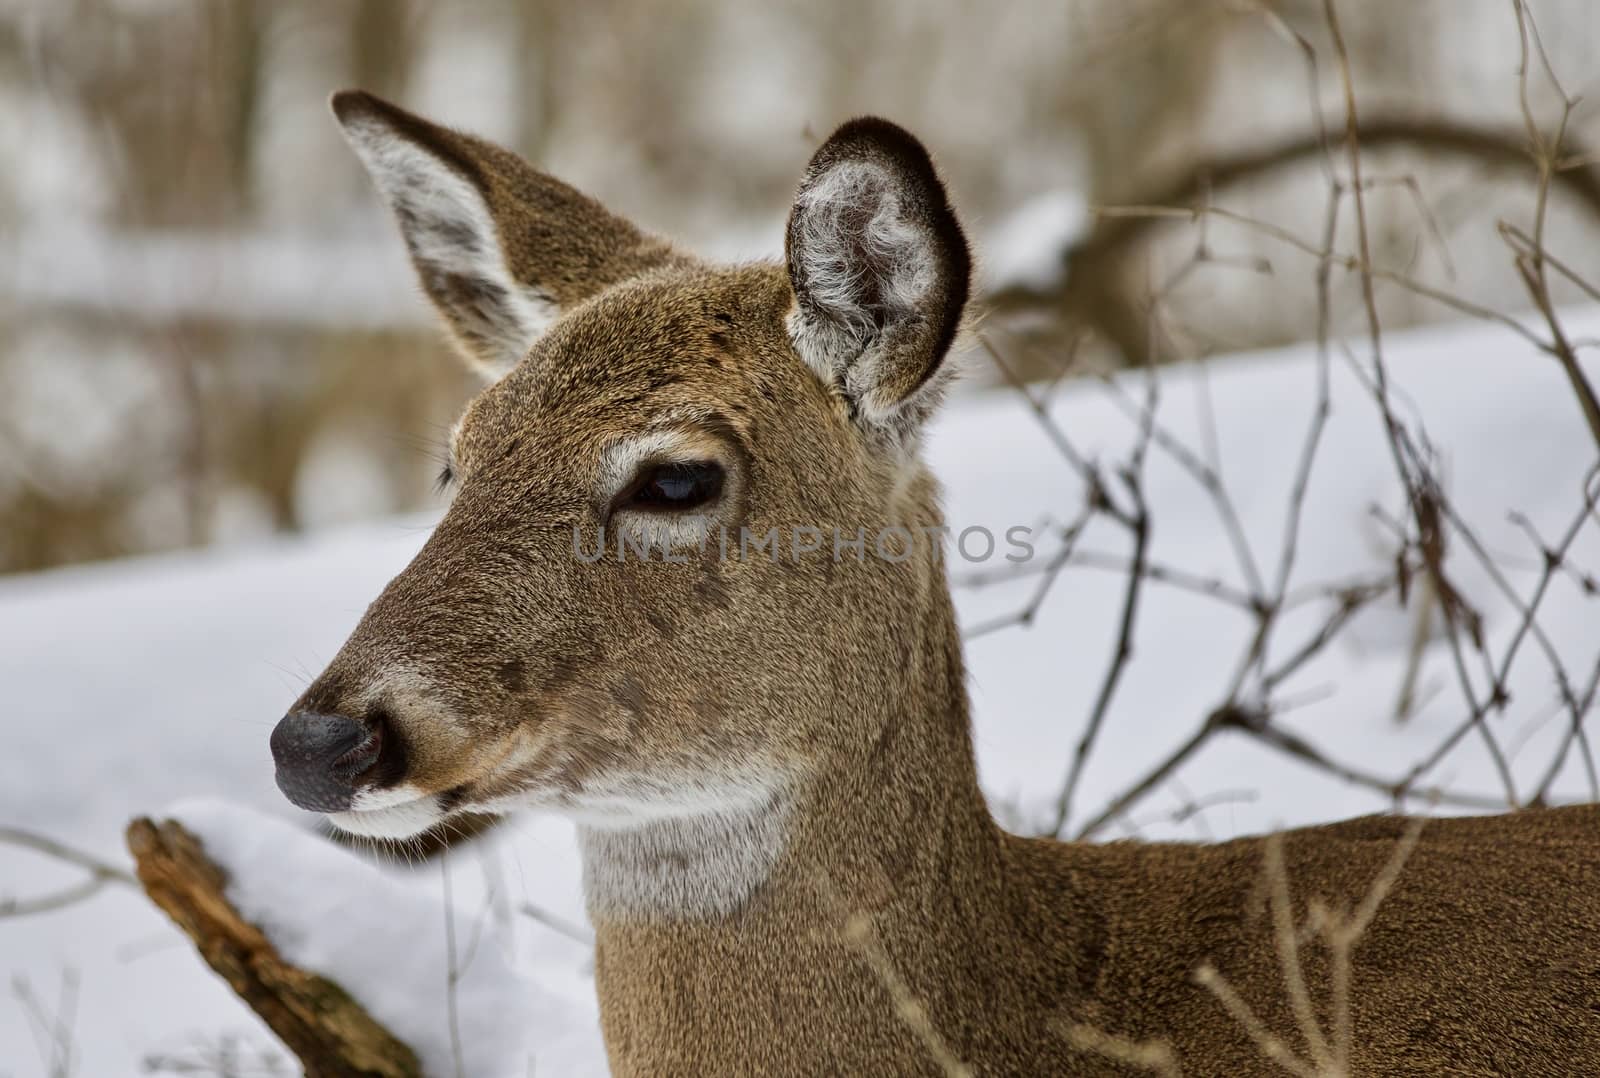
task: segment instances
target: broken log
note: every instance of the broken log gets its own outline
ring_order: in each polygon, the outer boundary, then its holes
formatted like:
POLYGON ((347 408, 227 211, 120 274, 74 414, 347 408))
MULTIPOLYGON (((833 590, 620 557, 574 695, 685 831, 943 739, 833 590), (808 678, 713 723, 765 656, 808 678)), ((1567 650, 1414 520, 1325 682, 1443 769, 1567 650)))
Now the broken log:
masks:
POLYGON ((226 897, 227 874, 206 855, 198 839, 176 822, 137 818, 127 827, 126 842, 136 864, 136 875, 148 895, 193 940, 201 956, 266 1023, 300 1061, 308 1078, 420 1078, 421 1068, 414 1051, 374 1019, 343 988, 318 974, 289 964, 259 927, 246 919, 226 897))

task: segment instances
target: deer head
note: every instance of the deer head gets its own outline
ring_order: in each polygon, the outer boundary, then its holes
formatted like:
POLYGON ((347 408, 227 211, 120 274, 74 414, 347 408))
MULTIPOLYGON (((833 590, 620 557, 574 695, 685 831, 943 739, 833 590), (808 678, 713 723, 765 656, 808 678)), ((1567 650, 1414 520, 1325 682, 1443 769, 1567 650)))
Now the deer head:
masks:
POLYGON ((936 487, 917 457, 918 433, 950 376, 949 352, 969 293, 969 250, 925 149, 909 134, 883 119, 855 119, 830 136, 806 167, 787 227, 786 265, 715 266, 673 249, 502 148, 425 121, 361 92, 332 99, 338 122, 395 216, 422 284, 462 353, 490 379, 453 429, 448 450, 452 504, 418 556, 374 601, 347 643, 273 731, 279 785, 291 800, 358 834, 411 836, 460 811, 548 807, 600 829, 736 815, 747 806, 791 799, 867 754, 887 720, 869 701, 884 694, 941 691, 960 674, 936 542, 936 487))

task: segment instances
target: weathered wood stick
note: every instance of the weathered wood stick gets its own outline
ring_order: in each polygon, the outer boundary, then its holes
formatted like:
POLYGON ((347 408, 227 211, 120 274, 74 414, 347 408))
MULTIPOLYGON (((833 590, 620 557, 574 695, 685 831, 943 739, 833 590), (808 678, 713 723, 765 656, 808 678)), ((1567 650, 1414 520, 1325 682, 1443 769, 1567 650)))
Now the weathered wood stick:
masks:
POLYGON ((422 1072, 415 1052, 369 1015, 345 990, 322 976, 289 964, 258 926, 245 919, 225 896, 226 874, 205 853, 198 839, 176 822, 137 818, 129 824, 125 839, 136 864, 137 877, 154 903, 167 913, 195 943, 202 957, 267 1024, 302 1063, 308 1078, 418 1078, 422 1072))

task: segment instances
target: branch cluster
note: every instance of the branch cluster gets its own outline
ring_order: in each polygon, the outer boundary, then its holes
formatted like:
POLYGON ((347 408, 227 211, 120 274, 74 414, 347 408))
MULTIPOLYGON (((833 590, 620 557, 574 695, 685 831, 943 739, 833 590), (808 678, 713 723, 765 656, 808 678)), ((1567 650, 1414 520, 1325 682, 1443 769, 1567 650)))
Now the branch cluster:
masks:
POLYGON ((1133 447, 1114 462, 1094 459, 1053 419, 1048 401, 1058 382, 1078 366, 1074 346, 1061 358, 1055 380, 1027 382, 990 333, 979 336, 983 347, 1082 487, 1082 504, 1061 533, 1061 547, 1038 568, 974 575, 958 583, 979 588, 1027 574, 1038 578, 1029 599, 1013 613, 970 627, 968 637, 1032 623, 1059 576, 1073 567, 1116 571, 1125 579, 1111 651, 1059 789, 1048 831, 1060 837, 1092 838, 1119 821, 1218 736, 1243 736, 1336 778, 1382 793, 1399 808, 1412 801, 1485 810, 1546 804, 1556 779, 1575 752, 1585 768, 1592 796, 1600 800, 1600 782, 1584 722, 1600 685, 1600 654, 1586 670, 1569 671, 1539 616, 1554 583, 1566 576, 1594 595, 1595 580, 1568 559, 1579 534, 1600 525, 1600 460, 1589 471, 1565 529, 1548 539, 1514 511, 1510 517, 1529 538, 1541 569, 1531 587, 1521 592, 1448 496, 1424 422, 1396 407, 1376 297, 1379 286, 1401 288, 1518 334, 1559 365, 1600 451, 1600 405, 1551 297, 1551 280, 1559 277, 1600 301, 1600 290, 1545 249, 1550 190, 1563 183, 1600 215, 1600 178, 1569 144, 1568 127, 1577 102, 1560 87, 1522 0, 1511 0, 1524 55, 1519 80, 1525 130, 1517 137, 1384 121, 1372 129, 1361 125, 1349 57, 1334 0, 1325 0, 1324 12, 1341 90, 1342 123, 1329 123, 1321 106, 1318 50, 1265 5, 1257 12, 1304 60, 1310 92, 1310 132, 1285 150, 1239 162, 1230 172, 1246 176, 1292 156, 1316 154, 1327 190, 1321 224, 1315 240, 1211 203, 1209 182, 1177 186, 1194 204, 1114 207, 1098 211, 1107 228, 1088 243, 1125 242, 1153 222, 1187 218, 1198 232, 1192 254, 1151 290, 1138 354, 1145 357, 1143 391, 1103 376, 1104 388, 1137 428, 1133 447), (1270 263, 1221 257, 1209 245, 1206 224, 1216 218, 1246 226, 1310 262, 1316 293, 1317 396, 1299 445, 1277 558, 1270 574, 1252 546, 1214 453, 1188 445, 1161 424, 1154 360, 1175 337, 1166 331, 1166 306, 1174 288, 1207 267, 1272 273, 1270 263), (1533 164, 1538 197, 1530 226, 1497 223, 1538 319, 1537 325, 1469 303, 1374 262, 1365 196, 1383 182, 1405 184, 1430 222, 1415 178, 1375 179, 1363 171, 1363 150, 1394 139, 1533 164), (1414 678, 1433 624, 1441 624, 1462 716, 1448 735, 1401 774, 1381 774, 1356 761, 1342 760, 1281 725, 1285 683, 1339 639, 1357 613, 1385 597, 1413 602, 1419 612, 1411 668, 1395 716, 1402 721, 1414 705, 1414 678), (1198 715, 1190 733, 1135 781, 1083 820, 1074 817, 1081 781, 1125 679, 1147 584, 1180 588, 1246 614, 1253 626, 1224 691, 1198 715), (1396 519, 1373 507, 1397 548, 1390 568, 1363 578, 1292 586, 1307 495, 1330 412, 1329 370, 1337 357, 1353 372, 1379 415, 1388 456, 1405 497, 1405 513, 1396 519), (1150 556, 1156 511, 1146 494, 1146 463, 1157 452, 1177 464, 1209 499, 1243 586, 1150 556), (1508 710, 1510 670, 1522 649, 1531 643, 1550 670, 1566 732, 1533 789, 1518 789, 1503 742, 1487 720, 1508 710), (1455 789, 1431 780, 1441 761, 1466 737, 1480 739, 1501 787, 1493 794, 1455 789), (1483 617, 1457 584, 1459 557, 1482 571, 1517 615, 1516 630, 1498 646, 1487 639, 1483 617), (1332 334, 1334 271, 1350 274, 1359 286, 1366 339, 1354 346, 1332 334), (1536 61, 1563 104, 1553 132, 1538 124, 1527 89, 1536 61), (1108 522, 1123 535, 1127 553, 1083 549, 1080 540, 1095 520, 1108 522), (1289 638, 1284 615, 1308 603, 1321 604, 1322 621, 1303 637, 1289 638), (1343 252, 1334 245, 1342 214, 1353 214, 1356 250, 1343 252))

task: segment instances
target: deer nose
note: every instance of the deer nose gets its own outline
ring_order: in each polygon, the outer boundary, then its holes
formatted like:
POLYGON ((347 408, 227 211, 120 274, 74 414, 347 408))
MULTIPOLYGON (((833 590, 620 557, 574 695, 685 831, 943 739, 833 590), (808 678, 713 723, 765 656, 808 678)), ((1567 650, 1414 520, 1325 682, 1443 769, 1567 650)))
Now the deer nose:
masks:
POLYGON ((344 716, 311 712, 290 712, 276 725, 269 740, 276 767, 276 783, 288 799, 300 808, 321 812, 335 812, 349 809, 359 786, 356 780, 377 762, 383 750, 383 732, 380 724, 368 725, 344 716))

